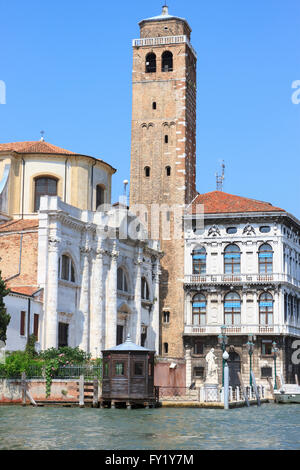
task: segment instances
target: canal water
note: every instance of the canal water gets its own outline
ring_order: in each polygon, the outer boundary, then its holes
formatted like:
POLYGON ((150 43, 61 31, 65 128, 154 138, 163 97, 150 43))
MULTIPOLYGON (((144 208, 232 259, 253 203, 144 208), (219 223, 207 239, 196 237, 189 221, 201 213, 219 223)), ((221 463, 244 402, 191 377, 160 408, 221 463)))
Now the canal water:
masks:
POLYGON ((267 449, 287 450, 300 449, 300 405, 279 405, 267 404, 260 408, 254 407, 228 410, 184 409, 172 409, 168 408, 131 410, 121 409, 112 410, 108 409, 50 408, 38 408, 15 406, 0 406, 0 449, 23 449, 46 450, 60 449, 69 450, 77 449, 114 450, 180 450, 267 449))

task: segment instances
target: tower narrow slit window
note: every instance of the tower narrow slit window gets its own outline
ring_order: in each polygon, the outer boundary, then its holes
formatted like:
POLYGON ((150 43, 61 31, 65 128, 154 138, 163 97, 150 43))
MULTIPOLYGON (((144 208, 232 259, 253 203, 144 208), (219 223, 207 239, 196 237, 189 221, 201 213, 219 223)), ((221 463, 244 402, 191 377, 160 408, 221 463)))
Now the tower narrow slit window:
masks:
POLYGON ((158 103, 154 102, 152 104, 152 109, 155 110, 157 109, 157 104, 158 103))
POLYGON ((166 168, 166 174, 168 177, 171 176, 171 168, 172 167, 168 166, 166 168))
POLYGON ((105 203, 105 188, 101 185, 97 185, 96 190, 96 210, 99 210, 101 206, 105 203))
POLYGON ((165 135, 164 140, 166 145, 167 144, 169 143, 169 139, 168 135, 165 135))
POLYGON ((150 176, 151 172, 150 167, 146 166, 148 167, 145 167, 144 172, 145 172, 145 176, 146 178, 150 178, 150 176))

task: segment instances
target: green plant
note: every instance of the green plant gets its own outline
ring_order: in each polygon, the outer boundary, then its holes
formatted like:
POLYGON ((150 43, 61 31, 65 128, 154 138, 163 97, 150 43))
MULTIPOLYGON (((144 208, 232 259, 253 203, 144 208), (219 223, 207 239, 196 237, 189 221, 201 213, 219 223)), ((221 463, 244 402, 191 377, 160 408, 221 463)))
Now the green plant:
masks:
POLYGON ((23 351, 15 351, 6 355, 6 359, 5 363, 2 367, 6 377, 10 378, 11 377, 19 377, 24 371, 28 377, 32 374, 32 371, 34 371, 34 375, 42 375, 42 370, 44 363, 41 361, 34 360, 27 352, 23 351))
POLYGON ((0 272, 0 341, 6 342, 7 336, 6 337, 7 330, 11 317, 7 312, 5 306, 4 301, 3 299, 10 293, 10 289, 7 289, 4 280, 3 281, 1 274, 1 270, 0 272))
POLYGON ((36 351, 35 350, 35 344, 37 340, 36 336, 33 334, 29 336, 26 346, 25 351, 28 355, 29 357, 33 358, 37 356, 38 355, 36 351))
POLYGON ((61 389, 61 392, 63 396, 67 396, 68 391, 67 393, 67 391, 63 389, 62 391, 61 389))
POLYGON ((40 353, 39 357, 47 361, 54 359, 58 359, 61 365, 74 365, 72 364, 80 365, 89 362, 91 355, 81 350, 77 346, 76 348, 66 347, 61 347, 57 349, 55 348, 51 348, 40 353))
POLYGON ((56 359, 51 359, 46 363, 45 368, 46 388, 46 398, 50 398, 49 397, 51 393, 51 388, 52 380, 59 366, 59 361, 56 359))

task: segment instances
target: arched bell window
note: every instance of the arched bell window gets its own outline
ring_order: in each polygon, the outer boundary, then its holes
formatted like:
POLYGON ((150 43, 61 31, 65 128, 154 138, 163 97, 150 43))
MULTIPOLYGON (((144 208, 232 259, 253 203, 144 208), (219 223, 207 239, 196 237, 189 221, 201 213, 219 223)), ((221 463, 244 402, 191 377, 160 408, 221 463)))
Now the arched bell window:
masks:
POLYGON ((34 182, 35 186, 34 207, 34 212, 38 212, 40 207, 40 198, 43 196, 57 196, 57 184, 58 180, 56 178, 44 176, 42 177, 35 178, 34 182))
POLYGON ((196 326, 205 326, 206 324, 206 299, 204 295, 200 294, 197 294, 193 299, 192 307, 192 311, 193 325, 196 326))
POLYGON ((261 325, 273 325, 273 296, 269 293, 265 293, 260 296, 259 301, 260 326, 261 325))
POLYGON ((146 73, 155 73, 156 71, 156 55, 153 53, 148 53, 146 57, 146 65, 145 69, 146 73))
POLYGON ((259 273, 272 273, 273 271, 273 251, 272 247, 268 244, 264 244, 260 246, 258 255, 259 261, 259 273))
POLYGON ((198 248, 194 250, 192 254, 193 262, 193 274, 197 275, 198 274, 206 275, 206 251, 204 247, 201 248, 198 248))
POLYGON ((224 299, 224 315, 225 325, 240 325, 241 323, 241 301, 240 297, 238 293, 233 292, 227 294, 224 299))
POLYGON ((225 274, 235 274, 240 273, 241 269, 240 268, 241 256, 240 249, 237 245, 233 244, 230 245, 229 245, 225 248, 224 257, 224 270, 225 274))
POLYGON ((173 70, 173 54, 169 51, 165 51, 162 55, 162 72, 172 72, 173 70))

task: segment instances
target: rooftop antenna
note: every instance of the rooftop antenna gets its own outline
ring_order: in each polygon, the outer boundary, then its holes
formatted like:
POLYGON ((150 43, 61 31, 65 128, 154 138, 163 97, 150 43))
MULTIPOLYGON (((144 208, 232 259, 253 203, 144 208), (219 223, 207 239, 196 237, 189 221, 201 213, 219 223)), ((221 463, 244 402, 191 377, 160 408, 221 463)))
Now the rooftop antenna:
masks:
POLYGON ((225 177, 225 164, 224 159, 221 166, 222 168, 222 173, 220 176, 217 172, 216 175, 216 190, 219 191, 223 192, 223 189, 225 177))
POLYGON ((41 135, 40 141, 43 142, 45 141, 44 136, 45 135, 45 131, 41 130, 43 131, 40 131, 40 135, 41 135))

